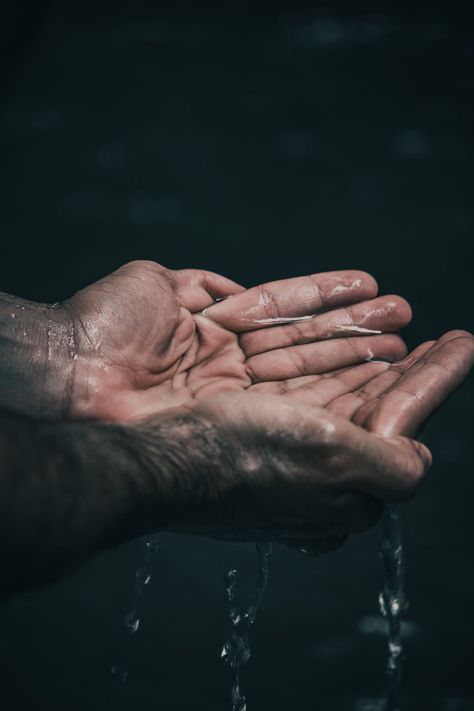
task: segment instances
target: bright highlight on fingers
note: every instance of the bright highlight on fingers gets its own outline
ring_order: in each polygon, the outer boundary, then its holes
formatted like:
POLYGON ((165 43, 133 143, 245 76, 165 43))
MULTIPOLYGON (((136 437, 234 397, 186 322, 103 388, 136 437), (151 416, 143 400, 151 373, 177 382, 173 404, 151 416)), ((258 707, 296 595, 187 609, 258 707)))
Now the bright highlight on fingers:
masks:
POLYGON ((410 306, 406 300, 398 296, 383 296, 369 301, 364 301, 344 308, 336 309, 317 315, 309 320, 293 322, 285 325, 277 325, 272 328, 261 329, 244 333, 240 337, 240 344, 247 356, 253 355, 277 348, 307 343, 330 338, 341 338, 351 336, 363 336, 374 335, 384 332, 395 332, 407 325, 410 321, 412 314, 410 306))
POLYGON ((311 318, 316 314, 328 309, 352 304, 377 296, 377 284, 369 274, 360 271, 346 270, 347 271, 330 272, 272 282, 252 288, 240 294, 206 309, 205 316, 235 332, 242 332, 269 327, 284 323, 293 323, 311 318))

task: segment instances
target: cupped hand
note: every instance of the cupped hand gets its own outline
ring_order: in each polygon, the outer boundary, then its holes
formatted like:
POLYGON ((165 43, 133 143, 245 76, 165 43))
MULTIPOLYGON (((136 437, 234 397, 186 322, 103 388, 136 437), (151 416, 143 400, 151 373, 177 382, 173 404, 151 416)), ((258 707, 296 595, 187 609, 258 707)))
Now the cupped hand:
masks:
POLYGON ((381 362, 371 362, 325 373, 320 376, 311 376, 262 384, 258 386, 259 391, 280 392, 287 397, 305 401, 324 408, 328 411, 343 417, 376 434, 388 437, 415 437, 430 417, 465 380, 474 362, 474 337, 468 331, 454 330, 445 334, 436 341, 429 341, 420 345, 402 360, 391 363, 381 362))
POLYGON ((385 502, 403 501, 412 496, 431 462, 431 455, 426 446, 412 439, 428 419, 465 379, 474 362, 474 337, 465 331, 451 331, 438 340, 422 344, 403 360, 396 363, 371 362, 325 374, 257 384, 251 392, 238 395, 223 395, 216 401, 197 405, 214 423, 214 436, 228 443, 229 460, 220 459, 212 502, 182 522, 180 530, 239 540, 272 540, 309 548, 314 553, 327 551, 339 546, 350 533, 366 530, 376 522, 385 502))
POLYGON ((229 391, 251 391, 258 383, 321 373, 376 358, 396 360, 404 356, 407 350, 396 332, 411 319, 410 308, 404 300, 395 296, 376 297, 377 286, 373 278, 363 272, 351 271, 332 272, 269 283, 247 290, 222 276, 202 270, 169 270, 153 262, 133 262, 76 294, 62 304, 73 325, 75 357, 74 374, 69 416, 74 418, 112 420, 136 420, 229 391))
POLYGON ((198 424, 187 438, 189 445, 184 465, 178 475, 180 497, 189 498, 170 530, 231 540, 250 541, 271 541, 312 548, 312 552, 323 552, 338 546, 352 533, 364 531, 376 523, 381 513, 384 501, 402 501, 412 496, 431 462, 430 452, 421 444, 405 438, 387 438, 376 436, 342 417, 317 406, 278 395, 245 392, 221 394, 208 401, 198 402, 191 407, 192 416, 198 424), (187 456, 191 456, 195 466, 189 466, 187 456))

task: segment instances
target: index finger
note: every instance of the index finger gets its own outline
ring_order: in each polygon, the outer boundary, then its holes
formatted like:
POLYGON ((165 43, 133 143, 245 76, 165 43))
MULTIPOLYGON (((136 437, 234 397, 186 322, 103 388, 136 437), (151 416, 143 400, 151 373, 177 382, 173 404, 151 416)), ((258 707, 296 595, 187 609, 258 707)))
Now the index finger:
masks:
POLYGON ((276 325, 311 319, 316 314, 333 308, 351 304, 376 296, 378 289, 377 284, 373 277, 364 272, 355 270, 347 270, 316 274, 271 282, 248 289, 206 309, 203 315, 213 320, 222 326, 236 332, 243 332, 276 325))

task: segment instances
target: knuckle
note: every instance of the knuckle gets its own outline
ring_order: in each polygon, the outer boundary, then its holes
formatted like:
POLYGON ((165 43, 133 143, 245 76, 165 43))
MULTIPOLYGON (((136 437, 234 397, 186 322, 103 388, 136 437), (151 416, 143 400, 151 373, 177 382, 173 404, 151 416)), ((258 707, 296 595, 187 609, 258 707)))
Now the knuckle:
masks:
POLYGON ((308 276, 309 283, 313 289, 315 294, 315 300, 319 307, 325 307, 327 303, 327 298, 323 291, 319 282, 319 278, 317 274, 313 274, 308 276))
POLYGON ((245 366, 245 370, 248 377, 252 383, 257 383, 261 382, 261 378, 258 375, 254 367, 255 362, 255 358, 253 357, 246 360, 245 366))
POLYGON ((306 358, 300 348, 288 348, 288 354, 298 374, 303 376, 311 373, 311 369, 306 358))
POLYGON ((151 260, 133 260, 124 265, 124 268, 131 270, 142 269, 153 271, 163 271, 165 268, 158 264, 158 263, 151 260))
POLYGON ((260 285, 258 288, 259 299, 259 303, 263 308, 265 312, 267 318, 274 319, 279 318, 280 315, 277 303, 273 293, 264 285, 260 285))

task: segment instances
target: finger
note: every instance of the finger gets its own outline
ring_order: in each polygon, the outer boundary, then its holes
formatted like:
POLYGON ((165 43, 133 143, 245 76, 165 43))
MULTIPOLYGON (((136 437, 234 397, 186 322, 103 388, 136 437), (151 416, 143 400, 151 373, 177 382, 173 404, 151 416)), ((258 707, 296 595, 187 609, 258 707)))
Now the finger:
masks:
POLYGON ((352 391, 338 395, 326 405, 329 410, 348 419, 353 419, 355 423, 364 426, 366 418, 379 404, 379 400, 402 376, 405 371, 425 352, 435 343, 431 341, 421 345, 410 354, 402 361, 390 365, 385 370, 378 374, 372 380, 355 387, 352 391))
POLYGON ((355 303, 375 296, 377 292, 377 285, 374 278, 364 272, 350 270, 324 273, 267 283, 250 289, 239 295, 206 309, 205 315, 225 327, 237 332, 242 332, 279 324, 307 320, 321 311, 355 303))
MULTIPOLYGON (((301 413, 306 415, 301 422, 308 447, 308 457, 311 452, 311 440, 316 446, 314 457, 318 449, 317 442, 321 442, 322 431, 324 427, 327 447, 336 457, 337 465, 332 472, 332 486, 339 491, 339 510, 332 508, 332 520, 344 531, 356 530, 353 516, 360 512, 361 503, 364 507, 368 501, 357 498, 355 506, 353 497, 363 494, 382 501, 405 501, 413 495, 431 464, 431 455, 427 447, 419 442, 403 437, 388 438, 373 434, 346 420, 318 407, 311 408, 315 414, 312 418, 307 406, 301 405, 301 413), (306 427, 313 418, 314 422, 312 429, 312 438, 306 427), (322 422, 322 413, 325 418, 322 422)), ((308 490, 308 500, 311 507, 315 505, 308 490)), ((319 459, 324 459, 324 455, 319 445, 319 459)), ((367 516, 367 512, 363 511, 362 520, 367 516)), ((359 521, 360 530, 364 529, 359 521)))
MULTIPOLYGON (((474 339, 471 334, 461 331, 455 331, 447 334, 409 368, 384 397, 379 407, 375 408, 367 418, 367 425, 371 431, 388 436, 398 435, 413 436, 417 433, 423 424, 460 385, 467 376, 474 362, 474 339)), ((367 413, 361 412, 359 417, 364 417, 367 413)))
POLYGON ((389 368, 389 364, 384 362, 370 362, 360 365, 321 375, 299 377, 284 381, 264 382, 251 386, 254 391, 282 394, 289 398, 322 407, 337 397, 361 387, 376 376, 389 368))
POLYGON ((313 375, 380 358, 391 361, 397 360, 405 356, 406 348, 400 337, 392 334, 358 338, 336 339, 286 348, 277 349, 250 357, 245 364, 252 382, 280 380, 307 375, 313 375))
POLYGON ((358 463, 354 462, 354 472, 357 479, 358 488, 371 496, 386 502, 404 502, 413 496, 431 465, 432 460, 430 451, 425 445, 417 441, 403 437, 387 438, 368 434, 369 438, 361 442, 360 453, 363 458, 358 463))
POLYGON ((396 296, 383 296, 378 298, 320 314, 309 320, 296 322, 289 324, 245 333, 240 336, 240 344, 247 356, 258 354, 273 349, 338 337, 373 335, 382 332, 396 332, 410 322, 412 313, 409 305, 403 298, 396 296))
POLYGON ((230 296, 244 292, 246 288, 225 277, 210 271, 193 269, 186 269, 171 272, 173 280, 176 286, 178 298, 184 307, 193 312, 198 312, 214 303, 215 299, 225 299, 230 296))

